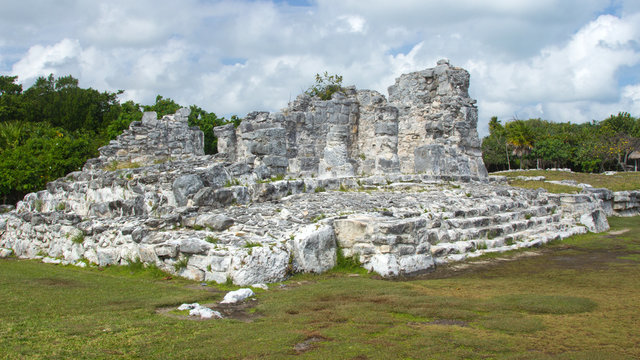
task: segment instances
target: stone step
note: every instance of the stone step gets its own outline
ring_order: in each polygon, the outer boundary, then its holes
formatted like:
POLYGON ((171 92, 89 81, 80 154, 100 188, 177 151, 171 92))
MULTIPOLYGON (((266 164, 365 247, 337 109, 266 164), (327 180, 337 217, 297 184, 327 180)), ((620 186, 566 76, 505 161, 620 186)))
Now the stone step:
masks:
POLYGON ((576 234, 582 234, 587 231, 585 227, 558 222, 544 229, 536 228, 519 231, 492 239, 477 239, 462 241, 451 243, 440 243, 431 247, 431 253, 437 263, 443 263, 462 260, 468 257, 473 257, 481 255, 488 252, 502 252, 522 248, 534 247, 542 245, 554 240, 563 239, 576 234))
POLYGON ((555 213, 557 207, 554 205, 543 205, 541 206, 532 206, 523 210, 519 210, 510 212, 493 213, 486 216, 466 217, 455 218, 443 220, 441 226, 458 229, 479 228, 485 227, 496 224, 501 224, 508 222, 543 216, 555 213))
POLYGON ((549 224, 557 223, 562 217, 558 214, 535 216, 528 219, 515 217, 516 218, 506 219, 507 215, 500 217, 505 221, 496 221, 493 219, 489 224, 479 223, 477 227, 457 228, 434 228, 427 231, 427 234, 430 244, 437 244, 443 242, 451 242, 466 241, 476 239, 490 239, 533 228, 545 227, 549 224))

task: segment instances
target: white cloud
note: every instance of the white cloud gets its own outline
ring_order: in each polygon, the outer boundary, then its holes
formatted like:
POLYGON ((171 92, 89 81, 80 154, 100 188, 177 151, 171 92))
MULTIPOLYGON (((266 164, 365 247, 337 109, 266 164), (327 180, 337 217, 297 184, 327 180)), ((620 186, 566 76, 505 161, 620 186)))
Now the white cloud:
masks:
POLYGON ((385 92, 399 74, 434 66, 438 58, 449 58, 452 64, 467 68, 471 74, 471 96, 478 99, 480 132, 486 134, 486 124, 491 115, 497 115, 502 119, 536 117, 559 121, 577 121, 597 119, 619 111, 638 112, 640 87, 631 76, 621 85, 619 79, 639 64, 640 7, 636 1, 584 0, 460 1, 400 0, 392 1, 318 0, 305 7, 265 1, 219 0, 204 1, 126 0, 98 1, 68 0, 61 4, 39 0, 24 0, 7 3, 0 15, 0 74, 17 74, 26 87, 38 76, 70 74, 80 79, 81 85, 106 90, 125 89, 123 98, 151 104, 158 93, 184 104, 195 104, 220 114, 244 114, 256 110, 278 110, 312 84, 315 73, 326 72, 343 75, 345 84, 385 92), (614 15, 601 15, 605 9, 614 9, 614 15))
MULTIPOLYGON (((504 101, 521 105, 510 107, 520 117, 543 117, 557 121, 589 121, 602 114, 594 110, 601 107, 589 104, 594 103, 605 103, 618 104, 621 94, 618 85, 617 72, 625 66, 632 66, 640 62, 640 53, 636 41, 640 32, 636 16, 621 18, 609 15, 602 15, 579 30, 566 44, 542 49, 539 55, 520 61, 507 63, 484 60, 469 60, 466 65, 471 73, 477 96, 482 96, 486 101, 493 102, 504 101)), ((487 109, 481 109, 481 122, 484 127, 488 121, 487 109)), ((495 115, 510 117, 514 114, 496 113, 495 115)))
POLYGON ((51 73, 58 74, 60 68, 63 68, 71 62, 75 60, 80 53, 81 49, 78 40, 64 39, 59 42, 51 46, 34 45, 30 48, 25 56, 19 61, 12 66, 12 73, 18 75, 21 80, 31 79, 43 75, 47 75, 51 73))

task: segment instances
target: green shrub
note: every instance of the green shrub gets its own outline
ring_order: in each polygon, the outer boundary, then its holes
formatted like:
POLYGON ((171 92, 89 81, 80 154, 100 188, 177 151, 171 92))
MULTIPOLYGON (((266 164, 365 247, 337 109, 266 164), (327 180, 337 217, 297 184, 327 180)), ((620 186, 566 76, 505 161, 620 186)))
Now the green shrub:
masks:
POLYGON ((219 240, 218 238, 211 236, 207 236, 205 237, 205 241, 206 241, 212 244, 217 244, 219 240))
POLYGON ((84 233, 80 232, 72 237, 71 240, 72 242, 77 244, 81 244, 84 242, 85 238, 85 237, 84 233))
POLYGON ((178 272, 181 270, 186 268, 188 264, 189 258, 189 256, 184 256, 174 263, 173 266, 176 272, 178 272))
POLYGON ((331 270, 341 272, 362 272, 367 271, 362 268, 359 260, 356 255, 347 257, 344 256, 343 249, 337 246, 336 253, 336 266, 331 270))
POLYGON ((330 75, 325 70, 324 75, 316 74, 316 81, 315 85, 311 86, 305 93, 309 95, 309 96, 318 97, 322 100, 330 100, 333 94, 337 92, 343 91, 342 84, 343 77, 339 75, 330 75))
POLYGON ((320 186, 318 188, 317 186, 314 190, 315 193, 325 192, 327 190, 324 187, 320 186))

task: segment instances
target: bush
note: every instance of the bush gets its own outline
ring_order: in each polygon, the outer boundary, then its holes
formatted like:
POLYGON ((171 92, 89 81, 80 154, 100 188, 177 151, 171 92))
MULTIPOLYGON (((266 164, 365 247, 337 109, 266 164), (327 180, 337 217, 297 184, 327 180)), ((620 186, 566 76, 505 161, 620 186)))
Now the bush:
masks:
POLYGON ((341 85, 343 78, 339 75, 330 75, 325 70, 324 75, 316 74, 316 81, 315 85, 311 86, 305 93, 313 97, 318 97, 322 100, 331 100, 333 93, 344 91, 341 85))

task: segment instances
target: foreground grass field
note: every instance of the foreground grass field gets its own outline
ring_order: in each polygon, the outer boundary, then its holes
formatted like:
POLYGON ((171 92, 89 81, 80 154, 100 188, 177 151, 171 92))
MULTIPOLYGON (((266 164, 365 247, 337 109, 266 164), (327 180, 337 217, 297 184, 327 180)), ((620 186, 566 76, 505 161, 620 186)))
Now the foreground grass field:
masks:
POLYGON ((0 358, 247 358, 394 359, 487 359, 636 359, 640 357, 640 222, 637 218, 611 218, 612 233, 582 235, 539 249, 522 251, 474 260, 463 267, 457 265, 408 281, 381 280, 365 274, 354 275, 342 272, 294 277, 280 286, 276 284, 236 310, 237 319, 198 321, 159 314, 157 309, 187 302, 216 303, 225 294, 221 289, 179 279, 167 279, 166 275, 136 268, 80 269, 12 259, 0 260, 0 358))
POLYGON ((553 193, 573 193, 580 192, 581 189, 569 186, 548 183, 541 181, 526 181, 515 179, 516 177, 521 176, 533 177, 544 176, 546 180, 573 180, 579 183, 585 183, 597 188, 600 187, 608 188, 613 191, 618 191, 635 190, 640 189, 640 172, 620 172, 613 175, 578 173, 559 171, 535 170, 529 170, 525 171, 499 172, 490 175, 501 175, 507 177, 510 185, 525 188, 544 188, 553 193))

